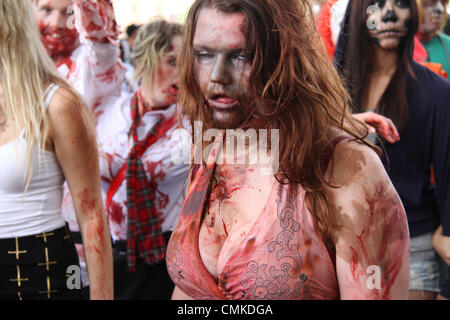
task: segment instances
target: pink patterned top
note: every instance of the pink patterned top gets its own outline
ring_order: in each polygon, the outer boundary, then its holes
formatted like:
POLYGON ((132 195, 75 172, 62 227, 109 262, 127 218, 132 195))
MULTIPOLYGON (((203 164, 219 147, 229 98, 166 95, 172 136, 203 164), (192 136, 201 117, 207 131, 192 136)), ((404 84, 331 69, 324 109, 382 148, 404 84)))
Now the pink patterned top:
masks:
POLYGON ((223 269, 218 275, 218 281, 208 272, 201 258, 199 247, 199 233, 206 205, 210 196, 209 173, 214 169, 214 165, 209 164, 205 167, 199 166, 193 177, 178 223, 168 245, 166 260, 170 276, 178 288, 194 299, 247 299, 280 300, 323 299, 338 299, 339 294, 333 254, 327 250, 311 214, 305 205, 305 191, 301 186, 293 187, 289 185, 283 185, 276 181, 273 186, 266 204, 259 217, 250 229, 242 243, 238 245, 227 261, 223 269))

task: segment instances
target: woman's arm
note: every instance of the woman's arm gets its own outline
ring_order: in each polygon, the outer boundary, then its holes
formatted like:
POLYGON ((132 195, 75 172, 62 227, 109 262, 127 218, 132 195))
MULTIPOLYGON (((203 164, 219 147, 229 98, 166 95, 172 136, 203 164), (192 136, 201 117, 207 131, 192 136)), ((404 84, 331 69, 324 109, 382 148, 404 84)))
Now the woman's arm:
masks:
POLYGON ((100 191, 100 180, 98 160, 98 154, 94 129, 93 125, 89 125, 89 118, 86 110, 74 94, 65 89, 58 89, 48 109, 49 123, 49 138, 53 145, 54 150, 71 192, 79 226, 82 235, 90 285, 90 293, 91 299, 113 299, 113 271, 111 241, 100 191))
POLYGON ((119 39, 119 34, 115 18, 112 2, 109 0, 74 0, 74 5, 75 25, 80 36, 81 48, 81 56, 77 58, 77 71, 71 73, 69 78, 72 85, 80 92, 90 108, 94 111, 95 107, 99 104, 104 97, 113 96, 117 96, 120 94, 126 70, 120 59, 119 39))
POLYGON ((366 124, 368 128, 370 133, 376 133, 383 137, 387 141, 392 144, 398 142, 400 139, 400 137, 396 127, 392 121, 392 120, 388 118, 373 112, 363 112, 365 113, 353 114, 356 119, 366 124))
POLYGON ((407 299, 409 282, 409 234, 406 215, 400 199, 375 152, 368 147, 358 142, 343 142, 337 145, 334 157, 334 164, 332 176, 332 183, 340 188, 330 188, 330 199, 336 213, 336 221, 339 226, 335 234, 336 257, 336 268, 341 299, 407 299))
POLYGON ((433 238, 433 244, 436 251, 439 255, 450 268, 450 237, 448 236, 444 236, 443 233, 443 229, 441 225, 435 232, 433 238))

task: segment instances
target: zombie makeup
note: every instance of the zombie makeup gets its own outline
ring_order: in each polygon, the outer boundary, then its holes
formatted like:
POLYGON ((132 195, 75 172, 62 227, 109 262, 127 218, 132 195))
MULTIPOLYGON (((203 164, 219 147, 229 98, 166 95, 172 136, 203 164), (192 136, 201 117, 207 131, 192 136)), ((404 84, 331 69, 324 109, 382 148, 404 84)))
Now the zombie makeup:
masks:
POLYGON ((78 47, 79 44, 78 39, 79 35, 76 29, 60 28, 56 28, 40 23, 39 25, 41 36, 42 41, 50 56, 55 60, 63 59, 70 56, 74 50, 78 47))
POLYGON ((152 108, 158 108, 167 107, 177 102, 178 98, 178 77, 176 61, 181 45, 181 36, 175 36, 171 41, 171 48, 162 56, 155 72, 153 75, 152 88, 144 88, 147 82, 144 80, 143 84, 144 96, 147 103, 151 105, 152 108))
POLYGON ((379 13, 376 12, 371 14, 379 14, 379 20, 376 27, 367 31, 370 38, 374 44, 383 49, 390 50, 394 50, 399 48, 403 39, 407 36, 411 22, 411 7, 410 0, 372 0, 370 4, 379 8, 379 13))
POLYGON ((251 96, 249 88, 249 82, 251 63, 246 49, 245 26, 246 22, 245 17, 242 13, 224 13, 212 8, 205 8, 199 12, 193 44, 195 59, 195 70, 198 83, 207 103, 211 110, 213 123, 216 128, 223 129, 230 129, 240 127, 248 117, 251 96))
POLYGON ((444 15, 445 8, 441 1, 442 0, 423 0, 421 1, 423 17, 422 22, 419 29, 422 34, 431 34, 433 35, 438 32, 441 28, 443 23, 444 15))
POLYGON ((69 18, 73 15, 72 4, 71 0, 56 1, 54 0, 41 0, 36 2, 36 11, 35 16, 40 30, 42 41, 49 54, 55 61, 59 61, 70 56, 73 51, 78 47, 79 43, 78 38, 79 36, 75 26, 69 26, 69 18))

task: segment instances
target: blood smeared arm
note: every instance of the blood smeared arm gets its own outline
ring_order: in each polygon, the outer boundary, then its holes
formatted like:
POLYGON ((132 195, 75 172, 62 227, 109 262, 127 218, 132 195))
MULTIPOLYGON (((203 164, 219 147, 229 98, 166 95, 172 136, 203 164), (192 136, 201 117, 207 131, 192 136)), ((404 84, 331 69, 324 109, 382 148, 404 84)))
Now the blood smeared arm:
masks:
POLYGON ((365 112, 363 113, 353 114, 354 117, 364 123, 365 123, 368 128, 370 133, 376 133, 383 137, 387 141, 392 144, 397 142, 401 139, 397 129, 392 120, 388 118, 374 112, 365 112))
POLYGON ((71 82, 82 95, 90 108, 96 106, 102 98, 112 95, 118 96, 120 93, 126 70, 120 59, 120 51, 118 43, 118 36, 119 34, 112 4, 110 0, 74 0, 75 25, 80 35, 80 39, 82 54, 77 59, 78 68, 76 73, 70 75, 71 82))
POLYGON ((98 157, 94 126, 89 124, 89 117, 86 109, 75 95, 66 89, 59 89, 52 100, 48 109, 49 123, 49 140, 52 145, 71 192, 74 206, 84 245, 84 254, 87 263, 90 286, 90 293, 91 299, 113 299, 113 273, 111 240, 100 192, 100 181, 98 157))
POLYGON ((336 221, 339 226, 335 234, 336 260, 336 269, 340 294, 341 299, 407 299, 409 282, 409 234, 406 216, 402 203, 387 174, 377 154, 367 146, 357 142, 342 142, 337 146, 334 157, 333 183, 341 187, 336 189, 330 188, 331 201, 336 213, 336 221))

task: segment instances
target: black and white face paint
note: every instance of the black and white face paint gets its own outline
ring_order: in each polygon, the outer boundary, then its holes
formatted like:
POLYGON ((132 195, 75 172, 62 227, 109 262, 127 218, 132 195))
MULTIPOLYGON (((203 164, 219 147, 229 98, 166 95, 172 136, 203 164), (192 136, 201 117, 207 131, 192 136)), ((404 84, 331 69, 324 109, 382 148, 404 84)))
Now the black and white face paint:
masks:
POLYGON ((379 47, 388 50, 394 50, 399 48, 403 39, 407 36, 409 30, 411 18, 411 9, 410 0, 371 0, 371 7, 377 7, 377 10, 372 10, 369 19, 377 21, 373 28, 369 28, 369 35, 372 41, 379 47))
POLYGON ((445 8, 441 1, 442 0, 423 0, 421 1, 423 16, 423 20, 419 28, 420 32, 424 34, 434 34, 440 30, 442 26, 444 15, 445 8))

